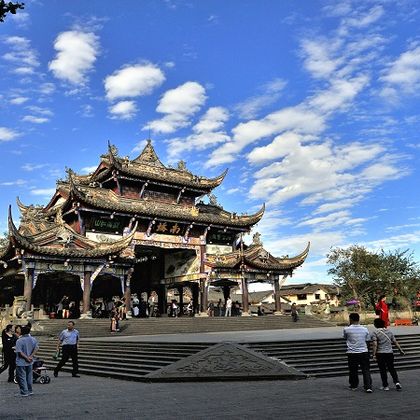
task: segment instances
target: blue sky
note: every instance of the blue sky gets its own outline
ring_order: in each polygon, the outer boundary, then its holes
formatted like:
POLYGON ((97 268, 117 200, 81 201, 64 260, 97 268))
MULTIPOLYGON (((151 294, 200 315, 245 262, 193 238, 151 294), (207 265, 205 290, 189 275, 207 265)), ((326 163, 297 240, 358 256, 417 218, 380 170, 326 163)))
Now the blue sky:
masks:
POLYGON ((65 166, 84 174, 95 168, 100 154, 106 152, 108 139, 118 147, 121 156, 136 157, 150 133, 160 158, 169 165, 183 158, 192 172, 210 177, 230 168, 224 184, 214 192, 227 210, 253 213, 264 201, 267 206, 266 215, 256 229, 262 233, 264 245, 276 256, 297 254, 311 241, 311 256, 303 268, 295 272, 294 282, 327 281, 325 256, 331 246, 364 245, 371 249, 412 248, 418 261, 420 254, 419 143, 420 45, 420 6, 417 1, 324 1, 168 0, 82 1, 28 0, 24 10, 0 23, 0 230, 6 231, 7 205, 14 204, 14 216, 17 220, 16 195, 25 203, 45 204, 53 192, 56 179, 64 176, 65 166))

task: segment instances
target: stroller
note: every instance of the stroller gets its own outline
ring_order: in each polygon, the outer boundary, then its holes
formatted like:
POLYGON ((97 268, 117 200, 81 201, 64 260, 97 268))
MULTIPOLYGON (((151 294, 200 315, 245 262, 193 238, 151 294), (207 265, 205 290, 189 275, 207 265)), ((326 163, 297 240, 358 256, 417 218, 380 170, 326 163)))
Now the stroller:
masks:
POLYGON ((33 382, 36 383, 37 381, 41 384, 46 384, 50 383, 51 378, 50 380, 46 366, 44 366, 44 361, 39 359, 36 359, 33 364, 33 382))

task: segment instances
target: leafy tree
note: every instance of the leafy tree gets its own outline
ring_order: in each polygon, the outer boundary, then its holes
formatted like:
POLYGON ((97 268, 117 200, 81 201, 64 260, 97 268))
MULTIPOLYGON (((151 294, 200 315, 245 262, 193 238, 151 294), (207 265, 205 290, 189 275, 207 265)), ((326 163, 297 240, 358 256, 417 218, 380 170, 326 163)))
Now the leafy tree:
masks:
POLYGON ((7 13, 16 14, 17 10, 20 9, 24 9, 24 3, 16 2, 7 2, 4 0, 0 0, 0 22, 4 22, 5 16, 6 18, 7 13))
POLYGON ((327 262, 332 266, 328 271, 333 277, 335 284, 341 288, 342 300, 346 301, 353 298, 359 300, 362 308, 374 307, 379 295, 384 294, 397 300, 405 307, 410 307, 410 302, 415 296, 420 287, 420 271, 417 264, 413 258, 413 254, 407 250, 403 251, 399 250, 387 252, 382 251, 378 253, 372 252, 361 246, 354 245, 346 249, 338 248, 333 248, 327 256, 327 262))
POLYGON ((2 236, 0 233, 0 248, 2 248, 6 247, 9 242, 8 235, 6 231, 2 236))

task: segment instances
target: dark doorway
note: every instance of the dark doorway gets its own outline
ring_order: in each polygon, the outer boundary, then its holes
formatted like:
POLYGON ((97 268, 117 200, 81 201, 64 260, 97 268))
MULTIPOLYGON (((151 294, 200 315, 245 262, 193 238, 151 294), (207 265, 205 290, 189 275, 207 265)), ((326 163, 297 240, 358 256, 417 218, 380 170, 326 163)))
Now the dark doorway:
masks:
POLYGON ((91 294, 91 298, 94 299, 102 298, 107 301, 111 300, 115 296, 122 297, 123 292, 122 289, 121 280, 117 277, 105 274, 100 276, 94 280, 92 287, 91 294))
POLYGON ((14 297, 23 295, 24 287, 24 276, 6 276, 0 280, 0 306, 10 305, 11 306, 13 305, 14 297))
POLYGON ((36 308, 42 305, 46 313, 56 312, 58 304, 64 295, 68 297, 69 302, 74 302, 75 306, 78 312, 83 293, 79 276, 73 275, 68 273, 54 272, 55 273, 39 274, 36 285, 33 291, 32 302, 36 308))

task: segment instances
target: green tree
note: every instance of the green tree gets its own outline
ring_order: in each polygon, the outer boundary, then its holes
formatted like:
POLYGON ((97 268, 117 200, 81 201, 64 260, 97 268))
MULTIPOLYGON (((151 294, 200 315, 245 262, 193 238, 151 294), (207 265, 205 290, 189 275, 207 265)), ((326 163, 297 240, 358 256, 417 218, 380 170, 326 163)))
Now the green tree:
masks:
POLYGON ((8 234, 6 233, 5 232, 2 236, 0 233, 0 248, 2 248, 6 247, 9 241, 8 238, 8 234))
POLYGON ((17 10, 20 9, 24 9, 24 3, 16 2, 7 2, 4 0, 0 0, 0 22, 4 22, 5 17, 8 13, 15 14, 16 14, 17 10))
POLYGON ((415 298, 417 292, 420 288, 420 272, 417 264, 413 258, 413 254, 407 250, 403 251, 399 250, 387 252, 382 251, 378 253, 372 252, 361 246, 354 245, 346 249, 338 248, 333 248, 327 256, 327 262, 332 266, 328 271, 333 277, 335 284, 341 288, 342 301, 346 301, 353 298, 359 300, 361 308, 365 309, 374 307, 379 295, 384 294, 390 297, 397 298, 404 307, 410 307, 411 300, 415 298))

